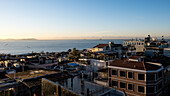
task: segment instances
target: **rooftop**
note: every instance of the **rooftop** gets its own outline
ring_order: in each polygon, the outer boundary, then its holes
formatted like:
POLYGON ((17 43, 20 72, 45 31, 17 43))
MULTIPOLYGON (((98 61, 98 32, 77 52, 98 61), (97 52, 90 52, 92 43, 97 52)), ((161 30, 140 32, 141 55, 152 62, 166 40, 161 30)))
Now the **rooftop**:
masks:
POLYGON ((107 46, 109 44, 99 44, 93 47, 94 48, 103 48, 107 46))
POLYGON ((20 84, 18 83, 14 80, 9 80, 4 82, 3 80, 0 80, 0 91, 11 88, 12 87, 18 86, 20 84))
POLYGON ((169 48, 164 48, 164 50, 170 50, 170 46, 169 48))
MULTIPOLYGON (((87 91, 89 88, 89 93, 93 95, 94 96, 102 96, 102 94, 107 92, 109 91, 110 93, 111 89, 112 88, 109 88, 102 86, 99 85, 85 80, 78 77, 73 77, 75 78, 68 78, 61 81, 55 80, 57 81, 53 80, 52 81, 53 82, 57 85, 59 85, 68 90, 72 90, 71 91, 76 93, 77 94, 81 96, 81 95, 83 96, 87 96, 87 91)), ((123 92, 115 90, 115 92, 111 95, 118 96, 122 96, 123 94, 123 92)), ((45 79, 50 81, 52 80, 49 78, 47 79, 45 79)))
MULTIPOLYGON (((57 73, 59 72, 54 71, 40 70, 27 70, 29 71, 20 72, 16 73, 15 78, 18 78, 23 80, 26 79, 30 79, 39 77, 48 75, 57 73)), ((11 79, 14 79, 14 73, 10 73, 12 74, 7 74, 5 75, 11 79)))
POLYGON ((56 65, 57 67, 58 63, 49 63, 51 64, 46 64, 34 65, 30 65, 30 64, 26 66, 32 67, 30 68, 34 68, 41 69, 39 68, 47 69, 48 66, 52 66, 56 65))
POLYGON ((143 70, 147 71, 152 70, 157 70, 161 68, 162 67, 155 64, 152 64, 148 62, 140 62, 130 61, 127 59, 122 60, 118 59, 116 59, 109 65, 111 66, 120 67, 134 69, 143 70))
POLYGON ((74 67, 79 66, 79 64, 73 63, 68 63, 68 65, 74 67))
POLYGON ((41 79, 32 79, 30 80, 26 80, 22 82, 23 84, 30 88, 37 86, 40 86, 41 84, 41 79))

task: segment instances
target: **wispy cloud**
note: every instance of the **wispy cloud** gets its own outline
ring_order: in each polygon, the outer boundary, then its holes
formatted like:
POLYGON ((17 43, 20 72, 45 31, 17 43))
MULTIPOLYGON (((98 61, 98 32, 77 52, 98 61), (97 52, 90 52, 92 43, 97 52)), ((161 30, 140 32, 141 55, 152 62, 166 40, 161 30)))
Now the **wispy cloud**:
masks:
POLYGON ((114 32, 111 30, 107 30, 103 31, 99 31, 93 33, 95 34, 101 34, 110 33, 114 32))

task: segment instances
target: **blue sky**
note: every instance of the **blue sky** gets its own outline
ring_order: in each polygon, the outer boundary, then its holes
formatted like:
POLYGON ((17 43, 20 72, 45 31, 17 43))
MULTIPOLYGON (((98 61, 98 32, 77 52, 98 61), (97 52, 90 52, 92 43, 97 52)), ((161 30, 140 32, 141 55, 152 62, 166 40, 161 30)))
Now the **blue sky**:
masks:
POLYGON ((149 34, 152 36, 159 36, 163 35, 167 38, 170 38, 170 0, 0 0, 0 30, 1 36, 0 34, 0 39, 15 38, 15 39, 26 38, 49 39, 78 39, 91 38, 89 39, 96 38, 122 38, 143 37, 149 34))

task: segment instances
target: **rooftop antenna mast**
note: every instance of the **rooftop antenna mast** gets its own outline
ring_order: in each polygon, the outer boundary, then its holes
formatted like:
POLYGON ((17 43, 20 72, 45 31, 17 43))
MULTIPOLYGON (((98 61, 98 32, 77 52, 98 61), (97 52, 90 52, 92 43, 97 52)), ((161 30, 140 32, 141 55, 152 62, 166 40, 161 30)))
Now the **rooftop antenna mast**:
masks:
POLYGON ((164 40, 164 36, 162 36, 162 40, 164 40))

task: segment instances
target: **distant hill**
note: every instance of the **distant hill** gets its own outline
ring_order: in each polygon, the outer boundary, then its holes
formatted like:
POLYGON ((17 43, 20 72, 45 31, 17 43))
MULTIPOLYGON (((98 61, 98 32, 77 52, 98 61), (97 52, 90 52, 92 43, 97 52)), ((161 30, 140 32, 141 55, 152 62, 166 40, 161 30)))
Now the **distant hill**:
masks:
POLYGON ((24 38, 22 39, 0 39, 1 40, 38 40, 34 38, 24 38))
POLYGON ((27 38, 25 39, 18 39, 21 40, 38 40, 34 38, 27 38))

